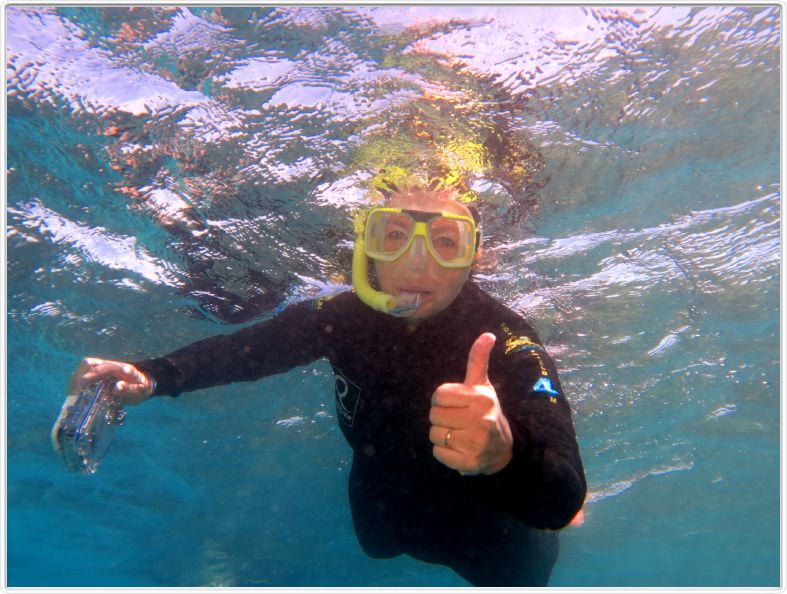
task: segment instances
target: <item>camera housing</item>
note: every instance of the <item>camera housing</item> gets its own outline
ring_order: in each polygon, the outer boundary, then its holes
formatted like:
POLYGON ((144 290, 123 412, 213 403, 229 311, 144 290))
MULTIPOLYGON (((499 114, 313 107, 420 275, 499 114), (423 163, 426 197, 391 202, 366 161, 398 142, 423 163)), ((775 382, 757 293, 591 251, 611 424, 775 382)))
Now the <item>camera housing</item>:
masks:
POLYGON ((126 414, 122 402, 112 396, 112 381, 102 381, 85 387, 76 395, 68 395, 62 407, 51 433, 53 447, 61 456, 68 469, 86 474, 95 474, 114 436, 116 427, 122 425, 126 414))

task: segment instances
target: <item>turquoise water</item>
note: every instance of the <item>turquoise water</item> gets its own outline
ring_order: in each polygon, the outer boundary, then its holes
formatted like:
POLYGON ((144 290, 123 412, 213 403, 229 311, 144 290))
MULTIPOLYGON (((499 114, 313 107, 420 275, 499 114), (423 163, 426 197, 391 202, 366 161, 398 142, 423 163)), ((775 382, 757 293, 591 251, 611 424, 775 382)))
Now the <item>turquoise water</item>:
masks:
POLYGON ((286 303, 341 285, 350 265, 350 213, 375 167, 426 120, 438 146, 463 146, 493 128, 517 139, 498 155, 507 165, 478 172, 474 182, 485 217, 485 237, 498 267, 479 276, 481 286, 531 319, 558 363, 572 405, 590 489, 582 527, 563 530, 552 586, 778 586, 780 582, 780 182, 779 93, 781 12, 778 8, 386 7, 322 8, 6 8, 7 82, 7 577, 9 586, 460 586, 466 583, 447 569, 402 558, 378 562, 365 557, 355 540, 345 493, 351 453, 336 426, 330 370, 325 361, 253 384, 234 385, 132 408, 96 476, 69 475, 52 451, 48 437, 70 374, 83 355, 136 360, 270 315, 286 303), (524 179, 510 164, 528 161, 524 179))

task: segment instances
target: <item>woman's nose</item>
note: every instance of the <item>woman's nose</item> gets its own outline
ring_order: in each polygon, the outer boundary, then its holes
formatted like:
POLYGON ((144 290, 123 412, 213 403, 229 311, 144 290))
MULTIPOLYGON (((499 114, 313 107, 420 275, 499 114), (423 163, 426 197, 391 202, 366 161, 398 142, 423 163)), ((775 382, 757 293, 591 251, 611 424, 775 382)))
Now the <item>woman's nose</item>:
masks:
POLYGON ((407 258, 406 264, 409 270, 414 271, 420 271, 427 268, 429 255, 425 241, 423 237, 418 236, 413 239, 413 242, 406 256, 407 258))

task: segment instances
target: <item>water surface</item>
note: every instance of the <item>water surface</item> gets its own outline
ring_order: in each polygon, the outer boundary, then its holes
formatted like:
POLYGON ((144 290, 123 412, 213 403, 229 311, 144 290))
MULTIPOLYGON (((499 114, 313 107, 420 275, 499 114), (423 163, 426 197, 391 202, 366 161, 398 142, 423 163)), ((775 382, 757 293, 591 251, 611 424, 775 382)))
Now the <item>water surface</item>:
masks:
POLYGON ((330 370, 325 362, 257 382, 164 399, 133 409, 96 477, 69 475, 51 450, 48 435, 71 371, 85 354, 136 360, 273 315, 289 302, 345 286, 350 267, 351 217, 381 167, 413 168, 429 162, 466 174, 485 216, 485 241, 498 267, 477 277, 486 290, 531 319, 557 361, 572 406, 590 488, 584 527, 564 530, 553 586, 775 586, 779 584, 779 306, 780 258, 779 95, 781 10, 773 7, 376 7, 192 8, 147 6, 140 8, 6 7, 7 86, 8 578, 9 586, 463 586, 451 570, 406 559, 367 560, 355 540, 345 494, 350 453, 335 423, 330 370))

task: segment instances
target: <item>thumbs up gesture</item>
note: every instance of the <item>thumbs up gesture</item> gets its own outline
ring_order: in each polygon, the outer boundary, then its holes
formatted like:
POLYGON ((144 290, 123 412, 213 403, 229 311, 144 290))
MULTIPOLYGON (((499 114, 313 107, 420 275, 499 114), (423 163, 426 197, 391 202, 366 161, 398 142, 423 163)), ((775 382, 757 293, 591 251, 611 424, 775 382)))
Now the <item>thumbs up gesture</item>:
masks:
POLYGON ((496 392, 488 377, 489 358, 496 339, 495 334, 485 333, 476 339, 469 352, 465 381, 461 383, 444 383, 437 388, 432 397, 429 439, 434 444, 433 455, 441 463, 463 474, 493 474, 503 469, 512 458, 513 439, 508 422, 501 409, 496 392))

